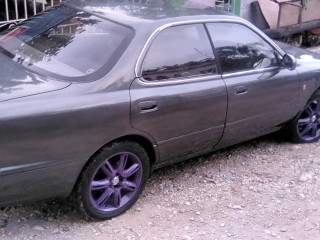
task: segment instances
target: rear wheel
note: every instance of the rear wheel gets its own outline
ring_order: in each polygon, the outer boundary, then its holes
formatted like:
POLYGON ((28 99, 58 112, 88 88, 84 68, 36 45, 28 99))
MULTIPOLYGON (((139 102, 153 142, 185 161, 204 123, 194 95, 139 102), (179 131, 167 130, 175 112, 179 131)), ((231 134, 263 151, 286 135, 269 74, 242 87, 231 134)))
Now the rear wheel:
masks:
POLYGON ((143 148, 136 143, 130 142, 119 142, 104 148, 88 165, 81 174, 79 182, 74 193, 74 197, 77 205, 81 212, 91 218, 101 220, 108 219, 119 215, 126 211, 136 202, 143 190, 149 175, 149 162, 147 154, 143 148))
POLYGON ((316 141, 320 138, 320 92, 316 92, 310 100, 303 109, 291 123, 288 128, 291 139, 295 142, 300 143, 310 143, 316 141))

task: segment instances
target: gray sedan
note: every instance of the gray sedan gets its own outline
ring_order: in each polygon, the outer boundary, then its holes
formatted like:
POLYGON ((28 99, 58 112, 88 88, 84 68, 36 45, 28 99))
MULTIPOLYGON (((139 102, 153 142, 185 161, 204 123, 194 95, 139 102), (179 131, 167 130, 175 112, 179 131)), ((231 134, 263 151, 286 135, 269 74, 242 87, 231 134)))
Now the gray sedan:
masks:
POLYGON ((0 202, 2 206, 10 204, 71 195, 74 202, 86 216, 96 219, 108 219, 123 213, 135 203, 143 190, 149 176, 154 169, 244 141, 279 130, 286 131, 288 138, 295 142, 306 143, 318 140, 320 135, 320 57, 305 51, 284 45, 280 47, 249 23, 240 18, 211 10, 175 9, 164 6, 142 6, 125 3, 113 5, 88 1, 79 7, 79 1, 68 2, 32 18, 11 29, 7 30, 0 35, 0 150, 0 202))

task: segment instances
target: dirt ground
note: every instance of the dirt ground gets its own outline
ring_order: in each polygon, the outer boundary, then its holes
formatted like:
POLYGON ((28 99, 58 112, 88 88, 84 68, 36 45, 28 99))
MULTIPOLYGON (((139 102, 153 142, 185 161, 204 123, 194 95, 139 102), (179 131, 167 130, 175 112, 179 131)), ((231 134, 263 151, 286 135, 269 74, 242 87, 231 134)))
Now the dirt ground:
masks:
POLYGON ((84 219, 71 207, 67 200, 54 200, 27 205, 10 207, 0 211, 0 240, 25 239, 57 239, 62 240, 73 239, 86 240, 119 239, 123 240, 136 239, 182 239, 186 240, 195 239, 241 239, 245 240, 256 239, 284 239, 311 240, 320 239, 320 142, 302 145, 289 143, 279 139, 278 135, 272 135, 214 153, 158 170, 151 179, 138 203, 130 210, 119 217, 108 221, 98 222, 91 222, 84 219))

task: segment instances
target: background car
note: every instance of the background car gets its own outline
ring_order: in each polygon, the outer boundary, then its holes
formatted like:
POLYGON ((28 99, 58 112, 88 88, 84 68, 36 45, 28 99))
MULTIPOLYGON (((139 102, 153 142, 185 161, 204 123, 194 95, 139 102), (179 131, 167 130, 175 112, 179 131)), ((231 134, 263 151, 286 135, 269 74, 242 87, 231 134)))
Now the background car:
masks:
POLYGON ((240 18, 211 10, 175 9, 164 6, 144 6, 125 3, 114 5, 88 0, 80 7, 78 1, 70 1, 34 17, 3 33, 0 37, 0 136, 0 192, 0 204, 5 205, 54 197, 62 197, 70 195, 77 206, 86 216, 96 219, 106 219, 117 216, 131 207, 139 197, 150 175, 154 169, 244 141, 282 129, 286 130, 292 141, 299 142, 313 142, 320 138, 320 59, 318 55, 284 45, 282 49, 252 25, 240 18))

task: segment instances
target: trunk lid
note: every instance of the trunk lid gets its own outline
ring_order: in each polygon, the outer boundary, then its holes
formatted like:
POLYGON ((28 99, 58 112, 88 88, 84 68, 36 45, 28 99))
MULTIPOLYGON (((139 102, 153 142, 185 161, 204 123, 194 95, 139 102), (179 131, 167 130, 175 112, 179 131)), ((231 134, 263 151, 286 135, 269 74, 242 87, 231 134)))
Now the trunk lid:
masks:
POLYGON ((66 87, 72 84, 71 83, 59 81, 48 79, 39 75, 29 71, 20 64, 13 61, 7 56, 3 54, 0 54, 0 102, 32 95, 48 92, 55 91, 66 87))

